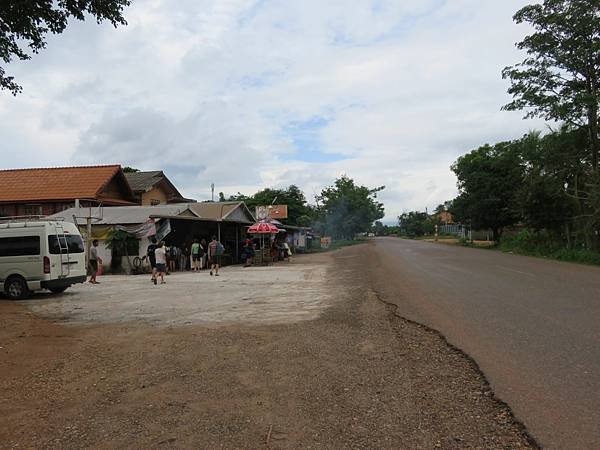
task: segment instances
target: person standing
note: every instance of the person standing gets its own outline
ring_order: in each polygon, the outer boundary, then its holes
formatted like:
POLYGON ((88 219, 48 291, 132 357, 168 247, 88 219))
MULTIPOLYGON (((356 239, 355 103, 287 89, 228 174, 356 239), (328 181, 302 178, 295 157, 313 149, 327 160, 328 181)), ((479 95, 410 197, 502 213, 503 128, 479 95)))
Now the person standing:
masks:
POLYGON ((169 250, 169 271, 171 272, 175 272, 176 270, 176 265, 179 258, 179 249, 176 245, 172 245, 169 250))
POLYGON ((210 275, 219 276, 219 270, 221 263, 221 258, 224 252, 224 248, 222 244, 217 240, 216 236, 213 236, 211 243, 208 244, 208 257, 210 261, 211 266, 210 275))
MULTIPOLYGON (((183 271, 189 270, 188 269, 188 261, 190 261, 191 255, 190 245, 186 243, 182 251, 181 257, 181 261, 180 263, 183 271)), ((190 269, 191 267, 191 262, 190 264, 190 269)))
POLYGON ((98 270, 98 264, 103 262, 100 257, 99 259, 98 252, 98 240, 93 240, 90 249, 89 262, 89 266, 90 278, 89 283, 94 284, 100 284, 96 279, 98 270))
MULTIPOLYGON (((157 274, 161 279, 161 284, 165 284, 164 277, 166 270, 167 255, 166 253, 165 246, 164 242, 161 241, 155 251, 156 269, 157 274)), ((157 277, 154 277, 154 282, 155 286, 157 283, 157 277)))
POLYGON ((208 246, 206 241, 203 237, 203 239, 201 239, 200 243, 202 250, 202 256, 200 262, 200 266, 202 270, 207 268, 208 266, 207 260, 208 258, 208 246))
POLYGON ((200 242, 199 244, 198 239, 194 239, 194 241, 191 247, 192 265, 192 271, 199 271, 200 269, 201 247, 200 242))
POLYGON ((255 254, 252 242, 249 238, 245 242, 244 246, 242 249, 242 258, 244 263, 244 267, 248 267, 252 265, 253 259, 255 254))
POLYGON ((157 242, 155 236, 150 239, 151 243, 147 248, 147 256, 150 263, 152 273, 151 280, 155 285, 156 283, 156 264, 155 251, 157 247, 157 242))

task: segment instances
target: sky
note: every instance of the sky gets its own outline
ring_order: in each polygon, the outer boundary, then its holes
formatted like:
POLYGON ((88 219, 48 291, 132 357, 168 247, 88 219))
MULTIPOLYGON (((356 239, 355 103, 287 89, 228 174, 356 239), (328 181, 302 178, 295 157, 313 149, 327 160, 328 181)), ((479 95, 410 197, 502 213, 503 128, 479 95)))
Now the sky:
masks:
POLYGON ((533 129, 544 129, 543 122, 522 119, 523 113, 500 111, 509 100, 507 81, 501 79, 501 68, 518 62, 524 57, 513 45, 531 30, 512 21, 513 14, 531 0, 278 0, 134 0, 124 13, 129 25, 115 29, 109 24, 73 21, 62 35, 48 37, 48 47, 29 61, 13 63, 5 69, 23 86, 23 93, 14 97, 7 91, 0 91, 0 168, 44 167, 119 163, 145 170, 163 170, 186 197, 209 200, 211 183, 225 195, 298 185, 310 200, 343 173, 369 187, 387 186, 378 198, 385 204, 385 223, 393 223, 403 211, 431 209, 456 195, 456 178, 449 168, 457 157, 484 144, 517 138, 533 129))

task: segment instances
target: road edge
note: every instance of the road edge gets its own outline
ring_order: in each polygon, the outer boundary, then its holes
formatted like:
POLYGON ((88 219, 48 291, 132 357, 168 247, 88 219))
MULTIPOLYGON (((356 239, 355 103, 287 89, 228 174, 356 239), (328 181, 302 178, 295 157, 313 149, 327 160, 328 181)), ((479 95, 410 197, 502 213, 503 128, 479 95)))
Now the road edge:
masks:
POLYGON ((481 378, 485 388, 489 393, 490 399, 507 410, 512 424, 516 427, 526 440, 532 447, 540 450, 544 448, 528 430, 525 424, 519 419, 515 415, 510 405, 497 396, 484 372, 482 370, 476 360, 467 353, 449 341, 440 331, 418 322, 407 318, 398 313, 399 306, 394 303, 385 300, 379 292, 375 289, 371 289, 376 299, 380 302, 385 305, 391 315, 405 323, 419 328, 428 333, 436 335, 451 350, 467 360, 469 364, 481 378))

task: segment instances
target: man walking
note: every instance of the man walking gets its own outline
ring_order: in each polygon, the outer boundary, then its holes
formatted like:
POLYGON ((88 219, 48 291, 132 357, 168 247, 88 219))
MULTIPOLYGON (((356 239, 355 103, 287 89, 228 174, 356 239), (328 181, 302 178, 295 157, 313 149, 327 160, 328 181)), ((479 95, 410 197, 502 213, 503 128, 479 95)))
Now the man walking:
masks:
POLYGON ((151 280, 155 285, 156 283, 156 264, 155 251, 157 247, 156 242, 157 244, 156 238, 152 236, 151 240, 151 244, 147 247, 147 256, 149 260, 152 272, 151 280))
POLYGON ((98 255, 98 240, 93 240, 90 249, 89 262, 89 266, 90 278, 89 283, 94 284, 100 284, 96 279, 98 270, 98 265, 101 260, 98 255))
MULTIPOLYGON (((165 284, 164 277, 166 270, 166 262, 167 262, 165 246, 164 242, 161 241, 155 251, 156 269, 157 274, 161 279, 161 284, 165 284)), ((156 275, 153 280, 154 284, 157 285, 157 280, 156 275)))
POLYGON ((221 258, 224 252, 224 248, 222 244, 217 240, 216 236, 212 236, 212 241, 208 245, 208 255, 211 265, 210 275, 212 276, 214 271, 214 276, 219 276, 219 268, 221 264, 221 258))

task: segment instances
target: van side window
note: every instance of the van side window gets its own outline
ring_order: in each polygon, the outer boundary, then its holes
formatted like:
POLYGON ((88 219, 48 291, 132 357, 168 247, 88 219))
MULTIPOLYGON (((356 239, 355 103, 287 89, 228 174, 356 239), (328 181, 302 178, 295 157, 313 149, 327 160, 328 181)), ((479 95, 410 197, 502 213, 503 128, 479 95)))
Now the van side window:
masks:
POLYGON ((22 237, 12 237, 0 238, 0 257, 17 256, 40 255, 40 236, 24 236, 22 237))
MULTIPOLYGON (((78 235, 65 235, 64 238, 60 236, 62 248, 68 247, 68 253, 84 253, 85 247, 82 238, 78 235)), ((56 235, 48 235, 48 240, 49 254, 60 254, 61 251, 58 240, 60 238, 56 235)))

